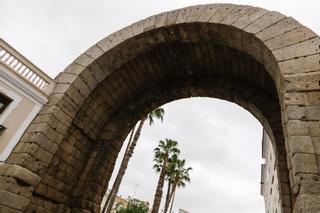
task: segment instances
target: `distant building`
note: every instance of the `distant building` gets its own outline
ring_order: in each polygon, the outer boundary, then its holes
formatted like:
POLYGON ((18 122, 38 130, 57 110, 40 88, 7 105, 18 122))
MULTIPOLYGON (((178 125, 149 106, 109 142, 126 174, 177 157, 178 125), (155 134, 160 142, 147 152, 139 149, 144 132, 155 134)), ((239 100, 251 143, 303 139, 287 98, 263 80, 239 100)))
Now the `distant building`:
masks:
POLYGON ((2 39, 0 39, 0 163, 4 161, 10 154, 24 132, 41 108, 47 102, 49 94, 50 94, 55 84, 54 80, 47 75, 2 39))
POLYGON ((266 213, 282 213, 281 210, 281 204, 279 188, 279 182, 277 172, 277 167, 275 157, 275 153, 270 139, 265 131, 263 131, 262 148, 262 156, 265 160, 265 164, 262 164, 261 171, 261 195, 264 196, 265 205, 265 209, 266 213))
MULTIPOLYGON (((114 213, 115 211, 114 209, 118 206, 127 207, 128 203, 132 200, 136 202, 141 203, 146 207, 149 208, 149 210, 151 213, 149 205, 150 205, 148 201, 143 201, 135 198, 131 198, 130 195, 127 199, 120 197, 122 196, 116 196, 115 201, 113 205, 111 213, 114 213)), ((109 188, 106 194, 103 198, 101 205, 101 209, 102 209, 110 192, 109 188)))
MULTIPOLYGON (((118 206, 127 207, 128 204, 128 200, 123 198, 119 196, 116 196, 114 204, 112 209, 114 209, 117 205, 118 206)), ((112 212, 116 212, 113 210, 112 210, 112 212)))

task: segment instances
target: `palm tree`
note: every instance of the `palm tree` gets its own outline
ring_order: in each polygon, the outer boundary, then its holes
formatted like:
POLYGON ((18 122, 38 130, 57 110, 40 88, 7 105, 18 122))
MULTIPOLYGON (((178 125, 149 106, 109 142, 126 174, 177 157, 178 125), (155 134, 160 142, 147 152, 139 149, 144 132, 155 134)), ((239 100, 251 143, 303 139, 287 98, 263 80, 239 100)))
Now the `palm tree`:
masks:
POLYGON ((140 136, 142 128, 146 120, 149 120, 149 125, 153 124, 155 119, 159 119, 163 121, 164 112, 163 108, 160 107, 153 110, 140 120, 138 127, 135 133, 134 132, 134 127, 131 131, 130 139, 129 139, 127 147, 123 158, 116 178, 114 182, 113 186, 109 194, 102 210, 103 213, 107 209, 106 213, 110 213, 115 200, 117 193, 118 195, 119 188, 126 170, 129 162, 132 156, 138 140, 140 136))
POLYGON ((167 172, 167 177, 166 175, 167 183, 167 191, 165 203, 164 210, 163 212, 166 213, 168 210, 170 202, 171 195, 172 185, 174 181, 174 176, 176 168, 177 162, 179 160, 177 155, 173 155, 168 161, 167 172))
POLYGON ((168 209, 170 200, 169 201, 171 189, 172 187, 171 188, 172 184, 170 183, 172 183, 169 179, 168 182, 167 191, 165 203, 165 207, 163 212, 165 213, 167 210, 168 209))
POLYGON ((160 172, 159 178, 157 186, 152 209, 152 213, 158 213, 160 205, 163 192, 163 187, 165 179, 167 172, 167 168, 168 160, 173 157, 171 156, 178 155, 181 151, 177 148, 178 142, 170 139, 165 139, 165 141, 160 140, 159 144, 154 150, 154 160, 155 164, 154 165, 154 169, 158 172, 160 172))
MULTIPOLYGON (((184 159, 182 160, 177 159, 177 160, 173 162, 176 164, 175 167, 174 172, 172 172, 172 177, 170 178, 173 182, 169 200, 169 204, 171 202, 170 212, 172 212, 173 205, 174 201, 175 193, 177 188, 185 187, 186 183, 189 182, 190 182, 190 178, 189 173, 192 169, 191 167, 185 168, 185 161, 184 159)), ((163 212, 166 213, 166 211, 163 212)))

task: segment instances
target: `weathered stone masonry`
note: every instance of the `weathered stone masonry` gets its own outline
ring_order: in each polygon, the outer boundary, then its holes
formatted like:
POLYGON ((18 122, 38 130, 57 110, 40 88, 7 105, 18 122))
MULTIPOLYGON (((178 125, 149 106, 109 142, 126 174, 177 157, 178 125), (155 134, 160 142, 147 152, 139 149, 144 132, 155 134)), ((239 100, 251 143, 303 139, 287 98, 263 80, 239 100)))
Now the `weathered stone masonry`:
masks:
POLYGON ((235 102, 252 113, 262 124, 270 137, 276 152, 280 193, 283 212, 320 212, 320 125, 320 94, 319 90, 320 70, 320 41, 317 35, 291 18, 275 12, 253 7, 228 4, 215 4, 211 5, 200 5, 162 13, 145 19, 116 32, 95 44, 68 66, 56 79, 57 84, 47 103, 33 121, 4 165, 0 167, 0 212, 98 212, 100 204, 124 138, 134 123, 146 112, 157 106, 177 99, 195 96, 215 97, 235 102))

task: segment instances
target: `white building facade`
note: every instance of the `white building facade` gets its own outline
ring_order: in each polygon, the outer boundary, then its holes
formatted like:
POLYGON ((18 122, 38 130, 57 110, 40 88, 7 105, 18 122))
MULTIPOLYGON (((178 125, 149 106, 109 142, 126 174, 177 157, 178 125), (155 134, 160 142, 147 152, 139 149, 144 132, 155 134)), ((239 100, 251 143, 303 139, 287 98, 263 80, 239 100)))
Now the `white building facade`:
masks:
POLYGON ((261 195, 264 196, 265 205, 265 209, 266 213, 282 213, 280 196, 279 183, 277 170, 277 166, 275 157, 275 153, 270 139, 265 131, 263 132, 262 149, 262 156, 265 160, 265 164, 262 164, 261 171, 261 195))
POLYGON ((41 108, 47 102, 49 94, 51 93, 55 84, 54 80, 47 75, 2 39, 0 39, 0 163, 6 160, 21 137, 24 132, 41 108))

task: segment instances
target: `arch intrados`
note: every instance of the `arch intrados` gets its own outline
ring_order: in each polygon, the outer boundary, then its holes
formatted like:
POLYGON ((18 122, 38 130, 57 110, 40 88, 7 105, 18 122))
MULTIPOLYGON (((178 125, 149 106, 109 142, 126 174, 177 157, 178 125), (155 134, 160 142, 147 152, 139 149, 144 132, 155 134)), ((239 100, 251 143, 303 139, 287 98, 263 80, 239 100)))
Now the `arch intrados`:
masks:
MULTIPOLYGON (((233 49, 228 48, 222 49, 218 46, 210 43, 204 43, 211 47, 210 54, 217 55, 223 55, 211 60, 216 61, 205 65, 199 65, 204 60, 194 61, 188 55, 188 51, 196 52, 199 48, 202 44, 195 43, 188 47, 184 44, 179 44, 174 47, 166 45, 159 45, 148 52, 144 53, 129 61, 124 65, 108 75, 91 93, 84 103, 80 110, 77 117, 83 120, 82 116, 90 116, 90 118, 95 124, 106 120, 101 115, 97 117, 93 112, 85 112, 99 106, 110 106, 111 109, 101 112, 110 117, 112 109, 124 105, 131 106, 135 100, 146 93, 152 96, 149 92, 151 90, 156 90, 174 89, 172 85, 178 84, 185 87, 193 87, 193 84, 206 84, 207 86, 214 85, 224 87, 220 78, 225 78, 244 83, 252 86, 252 91, 246 88, 247 98, 256 98, 255 89, 263 90, 266 94, 259 99, 277 98, 276 90, 271 78, 262 66, 249 56, 233 49), (238 73, 247 71, 251 74, 247 76, 238 73), (169 51, 174 51, 174 56, 169 54, 169 51), (116 104, 114 96, 120 101, 116 104), (162 56, 163 63, 157 58, 162 56), (232 64, 238 69, 225 64, 232 64), (103 102, 108 99, 113 101, 103 102), (111 95, 105 93, 115 93, 111 95), (157 71, 149 71, 153 69, 157 71), (218 51, 223 51, 223 54, 218 51), (191 49, 189 47, 198 49, 191 49)), ((210 53, 208 51, 197 57, 203 57, 207 62, 212 58, 205 56, 210 53)), ((187 93, 192 97, 192 88, 187 93)), ((234 89, 244 89, 238 86, 234 89)), ((97 129, 97 125, 93 128, 97 129)))
MULTIPOLYGON (((278 91, 282 83, 281 79, 282 75, 279 69, 277 62, 282 57, 281 54, 275 55, 268 46, 267 42, 273 38, 279 36, 279 32, 275 33, 270 29, 275 28, 284 33, 302 26, 292 18, 288 18, 278 13, 248 6, 240 6, 228 4, 219 4, 215 5, 207 5, 195 6, 167 12, 150 17, 129 26, 112 34, 91 47, 85 53, 80 56, 70 65, 65 70, 57 79, 58 85, 53 93, 53 104, 60 100, 55 98, 55 94, 73 94, 78 91, 70 91, 79 88, 75 81, 83 83, 83 77, 91 74, 98 77, 98 83, 119 67, 137 55, 146 51, 157 44, 164 42, 170 42, 177 40, 188 42, 193 42, 203 39, 213 38, 216 43, 240 50, 253 57, 264 66, 274 81, 278 91), (201 33, 191 30, 186 32, 185 27, 196 25, 196 29, 201 29, 201 33), (228 10, 229 8, 232 12, 225 17, 221 14, 221 10, 228 10), (278 29, 282 22, 289 26, 285 29, 278 29), (64 84, 62 90, 59 86, 59 83, 64 84), (77 75, 70 77, 69 73, 77 75), (220 17, 215 17, 216 13, 220 17), (65 87, 65 82, 69 85, 65 87), (244 41, 248 42, 244 45, 244 41)), ((76 101, 75 110, 79 110, 82 104, 96 85, 89 88, 89 91, 82 92, 78 92, 82 98, 76 101)), ((309 37, 317 36, 306 28, 309 37)))
MULTIPOLYGON (((143 116, 155 108, 177 100, 195 97, 203 97, 214 98, 228 101, 229 102, 234 103, 248 111, 266 128, 267 132, 275 143, 274 136, 272 129, 279 134, 279 130, 282 134, 282 128, 278 129, 280 123, 276 123, 278 127, 271 127, 276 122, 281 122, 280 109, 277 98, 269 94, 266 94, 263 90, 225 78, 215 78, 211 79, 196 79, 197 83, 190 85, 185 81, 174 81, 164 87, 166 88, 157 87, 143 94, 139 94, 139 96, 127 103, 115 114, 116 117, 119 112, 121 116, 128 115, 128 121, 131 125, 136 123, 143 116), (265 102, 253 101, 250 99, 256 99, 263 96, 265 102), (253 89, 255 91, 254 95, 250 97, 246 92, 253 89), (270 112, 277 114, 279 116, 268 117, 270 112), (268 103, 267 107, 260 109, 262 103, 268 103)), ((88 102, 88 106, 92 104, 92 102, 88 102)))
MULTIPOLYGON (((268 101, 270 112, 267 107, 262 113, 257 106, 253 103, 243 94, 235 92, 234 88, 242 86, 246 90, 254 89, 248 86, 244 86, 236 82, 225 79, 219 79, 219 83, 215 84, 211 84, 207 81, 208 85, 193 85, 191 93, 190 87, 182 83, 180 88, 175 84, 168 88, 160 90, 148 91, 153 95, 153 98, 148 94, 140 96, 143 101, 135 100, 140 103, 138 105, 132 104, 133 108, 128 111, 127 107, 120 109, 120 114, 113 117, 109 123, 113 123, 114 119, 119 131, 113 133, 113 128, 107 124, 101 133, 98 139, 99 143, 106 144, 110 143, 110 139, 115 142, 114 146, 121 147, 123 140, 127 135, 132 127, 141 117, 154 108, 175 100, 183 98, 196 97, 204 97, 217 98, 229 101, 235 103, 244 108, 260 121, 268 133, 270 137, 276 152, 281 152, 275 154, 276 158, 280 157, 279 162, 285 161, 285 153, 284 142, 281 123, 280 108, 277 99, 272 98, 268 101), (275 121, 276 115, 269 119, 267 114, 271 112, 278 115, 277 119, 275 121), (158 99, 154 97, 162 97, 158 99), (178 98, 177 94, 181 95, 178 98)), ((286 191, 280 187, 281 196, 288 196, 287 191, 286 191)), ((283 174, 287 174, 286 168, 282 167, 278 170, 283 174)), ((96 203, 100 203, 105 192, 101 192, 100 197, 96 203)), ((86 185, 81 185, 77 187, 81 188, 89 187, 91 185, 86 182, 86 185)), ((280 178, 283 187, 288 184, 288 182, 280 178)), ((91 181, 95 184, 100 181, 98 178, 91 181)), ((96 168, 105 166, 102 164, 98 166, 93 166, 96 168)), ((256 87, 257 91, 263 94, 263 91, 259 91, 256 87)), ((89 199, 89 196, 84 195, 85 198, 89 199)))
MULTIPOLYGON (((189 43, 193 43, 209 41, 219 45, 232 48, 251 56, 265 67, 267 71, 274 81, 277 88, 279 87, 281 75, 275 59, 271 52, 265 44, 254 35, 243 30, 226 24, 202 22, 192 22, 188 23, 172 24, 146 31, 128 38, 123 37, 123 31, 130 31, 130 27, 125 28, 111 35, 100 41, 75 60, 73 64, 66 68, 65 72, 71 72, 74 70, 78 71, 87 68, 92 70, 96 69, 98 63, 102 69, 107 71, 106 77, 121 66, 137 56, 146 52, 158 45, 165 43, 172 43, 176 42, 189 43), (93 57, 98 51, 100 54, 93 57)), ((139 23, 132 26, 139 25, 139 23)))

